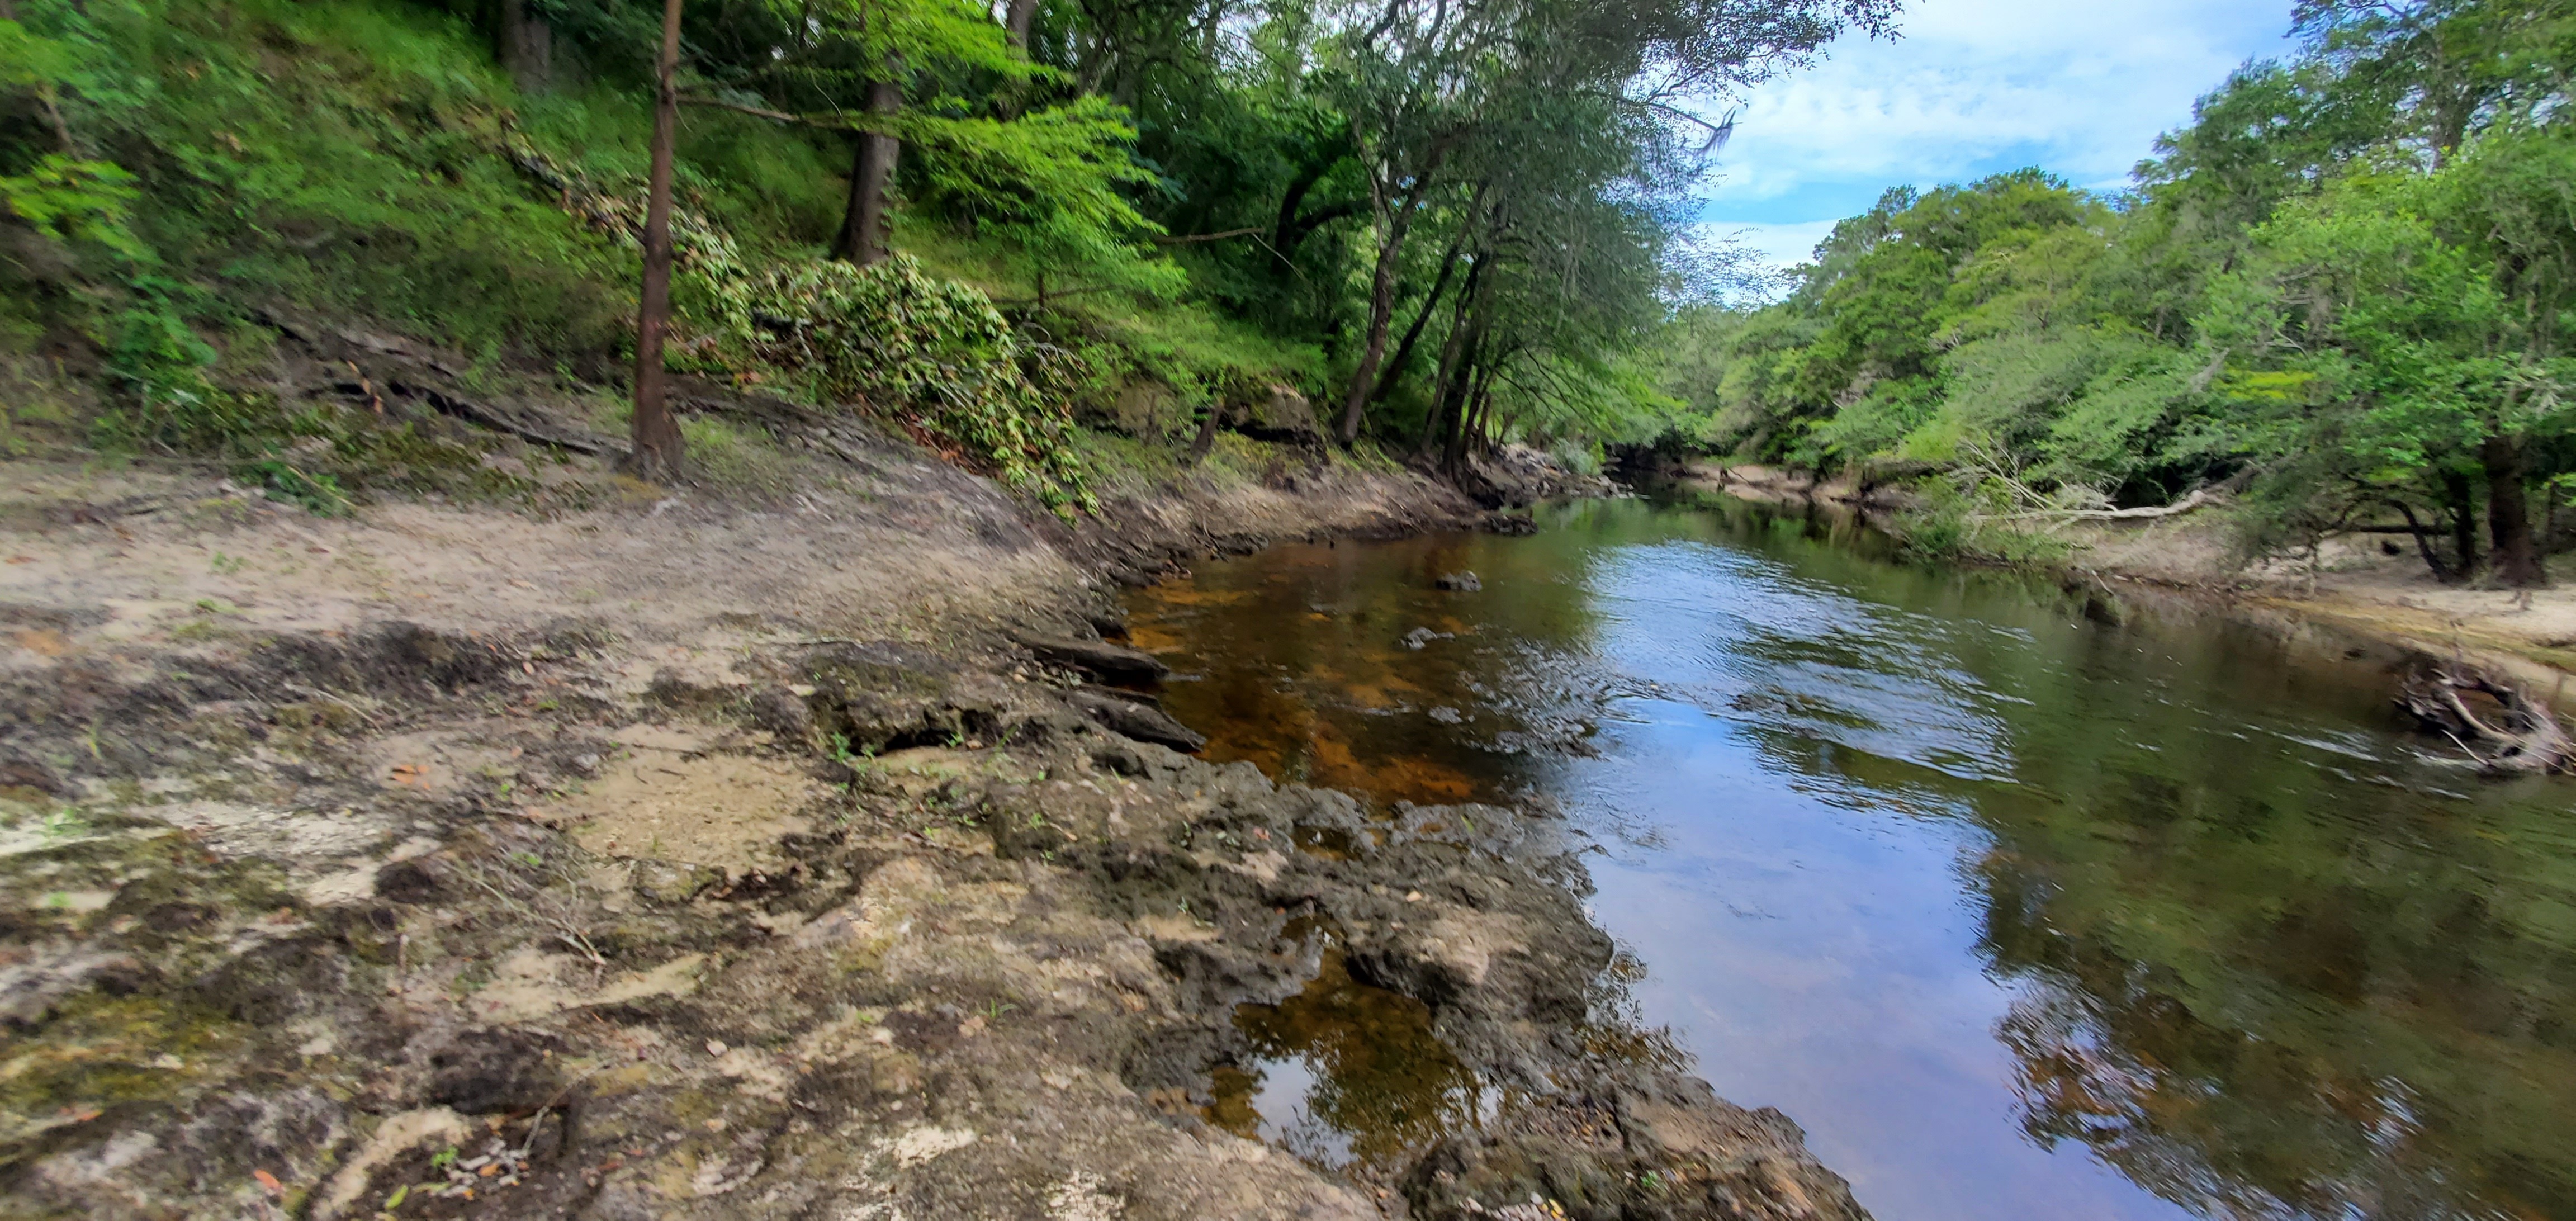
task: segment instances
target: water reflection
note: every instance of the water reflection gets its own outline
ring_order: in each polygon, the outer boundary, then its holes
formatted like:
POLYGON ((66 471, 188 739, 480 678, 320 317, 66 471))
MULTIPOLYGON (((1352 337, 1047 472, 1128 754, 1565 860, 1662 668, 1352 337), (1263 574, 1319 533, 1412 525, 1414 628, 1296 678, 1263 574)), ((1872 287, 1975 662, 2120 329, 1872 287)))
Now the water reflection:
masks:
POLYGON ((1348 974, 1340 949, 1327 945, 1319 974, 1301 993, 1275 1006, 1245 1005, 1234 1019, 1255 1052, 1252 1064, 1217 1069, 1209 1121, 1244 1136, 1270 1140, 1309 1162, 1337 1169, 1393 1167, 1406 1151, 1426 1146, 1441 1133, 1473 1123, 1477 1110, 1477 1081, 1433 1034, 1430 1010, 1419 1001, 1356 981, 1348 974))
MULTIPOLYGON (((1851 522, 1722 502, 1677 508, 1633 503, 1576 505, 1534 539, 1455 537, 1370 546, 1289 547, 1206 568, 1193 583, 1139 596, 1136 634, 1193 673, 1166 701, 1225 757, 1396 802, 1522 797, 1558 803, 1602 842, 1596 915, 1652 969, 1634 990, 1648 1020, 1675 1024, 1723 1095, 1788 1110, 1880 1216, 2576 1217, 2576 823, 2563 782, 2486 785, 2426 763, 2385 714, 2386 676, 2296 632, 2066 593, 2047 581, 1896 566, 1851 522), (1484 593, 1440 593, 1434 576, 1477 570, 1484 593)), ((1350 1107, 1319 1118, 1335 1141, 1386 1122, 1350 1107)), ((1286 1056, 1327 1079, 1331 1058, 1286 1056)), ((1415 1101, 1405 1122, 1444 1111, 1415 1101)))

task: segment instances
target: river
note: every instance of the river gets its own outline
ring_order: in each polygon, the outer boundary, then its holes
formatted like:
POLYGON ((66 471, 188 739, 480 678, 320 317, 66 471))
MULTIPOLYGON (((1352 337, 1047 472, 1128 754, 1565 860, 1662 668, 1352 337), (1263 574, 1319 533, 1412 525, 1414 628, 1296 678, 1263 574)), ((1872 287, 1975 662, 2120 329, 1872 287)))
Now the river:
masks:
MULTIPOLYGON (((1805 511, 1693 499, 1592 501, 1543 510, 1541 534, 1279 546, 1132 596, 1132 638, 1177 666, 1165 705, 1212 739, 1206 755, 1390 803, 1476 800, 1556 808, 1590 845, 1594 918, 1618 940, 1635 1019, 1670 1030, 1724 1098, 1784 1110, 1883 1221, 2167 1217, 2576 1218, 2576 789, 2558 780, 2486 781, 2435 761, 2390 711, 2388 668, 2239 617, 2070 594, 2045 578, 1905 565, 1869 531, 1805 511), (1440 574, 1469 571, 1480 592, 1435 589, 1440 574)), ((1407 1122, 1346 1100, 1408 1087, 1341 1077, 1442 1072, 1420 1055, 1346 1054, 1385 1041, 1331 1028, 1368 1006, 1292 1004, 1242 1016, 1270 1058, 1235 1071, 1234 1122, 1327 1163, 1407 1122)))

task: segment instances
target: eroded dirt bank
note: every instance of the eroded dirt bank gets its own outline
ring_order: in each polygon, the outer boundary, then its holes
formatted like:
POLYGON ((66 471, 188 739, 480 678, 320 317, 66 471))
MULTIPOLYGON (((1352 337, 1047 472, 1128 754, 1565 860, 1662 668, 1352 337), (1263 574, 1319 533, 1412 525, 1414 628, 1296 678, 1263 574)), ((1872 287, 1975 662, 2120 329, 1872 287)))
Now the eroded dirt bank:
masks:
POLYGON ((830 475, 760 499, 653 491, 580 469, 600 506, 558 516, 412 502, 321 520, 195 479, 9 465, 0 551, 0 1213, 23 1216, 594 1217, 1858 1217, 1860 1210, 1783 1117, 1719 1102, 1663 1044, 1609 1016, 1610 942, 1582 918, 1583 870, 1551 820, 1488 807, 1380 811, 1155 745, 1190 740, 1145 697, 1095 681, 1135 663, 1094 640, 1115 621, 1104 589, 1200 551, 1277 537, 1475 522, 1486 510, 1401 473, 1299 464, 1248 482, 1184 476, 1112 497, 1111 525, 1070 532, 900 444, 840 430, 830 475), (1330 950, 1353 976, 1411 997, 1478 1083, 1485 1120, 1359 1175, 1329 1174, 1207 1122, 1212 1073, 1243 1050, 1234 1006, 1298 993, 1330 950))

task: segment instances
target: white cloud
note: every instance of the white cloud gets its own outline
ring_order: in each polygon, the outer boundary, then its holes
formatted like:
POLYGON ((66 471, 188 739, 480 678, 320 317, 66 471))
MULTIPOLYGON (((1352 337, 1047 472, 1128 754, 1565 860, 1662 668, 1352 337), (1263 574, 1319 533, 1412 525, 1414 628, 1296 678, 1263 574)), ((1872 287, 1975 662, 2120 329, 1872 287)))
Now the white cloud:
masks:
POLYGON ((2081 6, 2046 0, 1921 0, 1900 19, 1901 38, 1876 42, 1844 40, 1816 68, 1765 85, 1745 100, 1706 214, 1719 228, 1759 224, 1764 248, 1795 249, 1798 259, 1833 219, 1863 210, 1885 186, 1956 181, 2034 163, 2088 186, 2117 185, 2160 133, 2188 120, 2191 103, 2247 58, 2282 51, 2290 0, 2125 0, 2081 6))
POLYGON ((1839 218, 1822 220, 1775 224, 1734 224, 1716 223, 1702 226, 1709 236, 1729 239, 1758 253, 1766 261, 1777 266, 1808 262, 1814 249, 1832 230, 1839 218))

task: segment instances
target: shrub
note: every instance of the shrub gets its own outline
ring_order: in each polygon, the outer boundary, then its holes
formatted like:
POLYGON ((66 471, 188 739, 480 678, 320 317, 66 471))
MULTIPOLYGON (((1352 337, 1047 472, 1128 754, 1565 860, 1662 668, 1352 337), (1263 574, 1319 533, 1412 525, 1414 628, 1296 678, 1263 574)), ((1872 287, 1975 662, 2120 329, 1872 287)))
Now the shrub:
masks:
POLYGON ((774 366, 804 372, 827 397, 874 403, 939 447, 956 450, 1057 509, 1096 508, 1084 465, 1070 441, 1070 414, 1040 382, 1078 382, 1086 376, 1077 356, 1027 343, 979 290, 924 274, 916 260, 899 255, 864 269, 840 262, 816 261, 778 265, 728 284, 710 285, 721 334, 708 338, 774 366))

